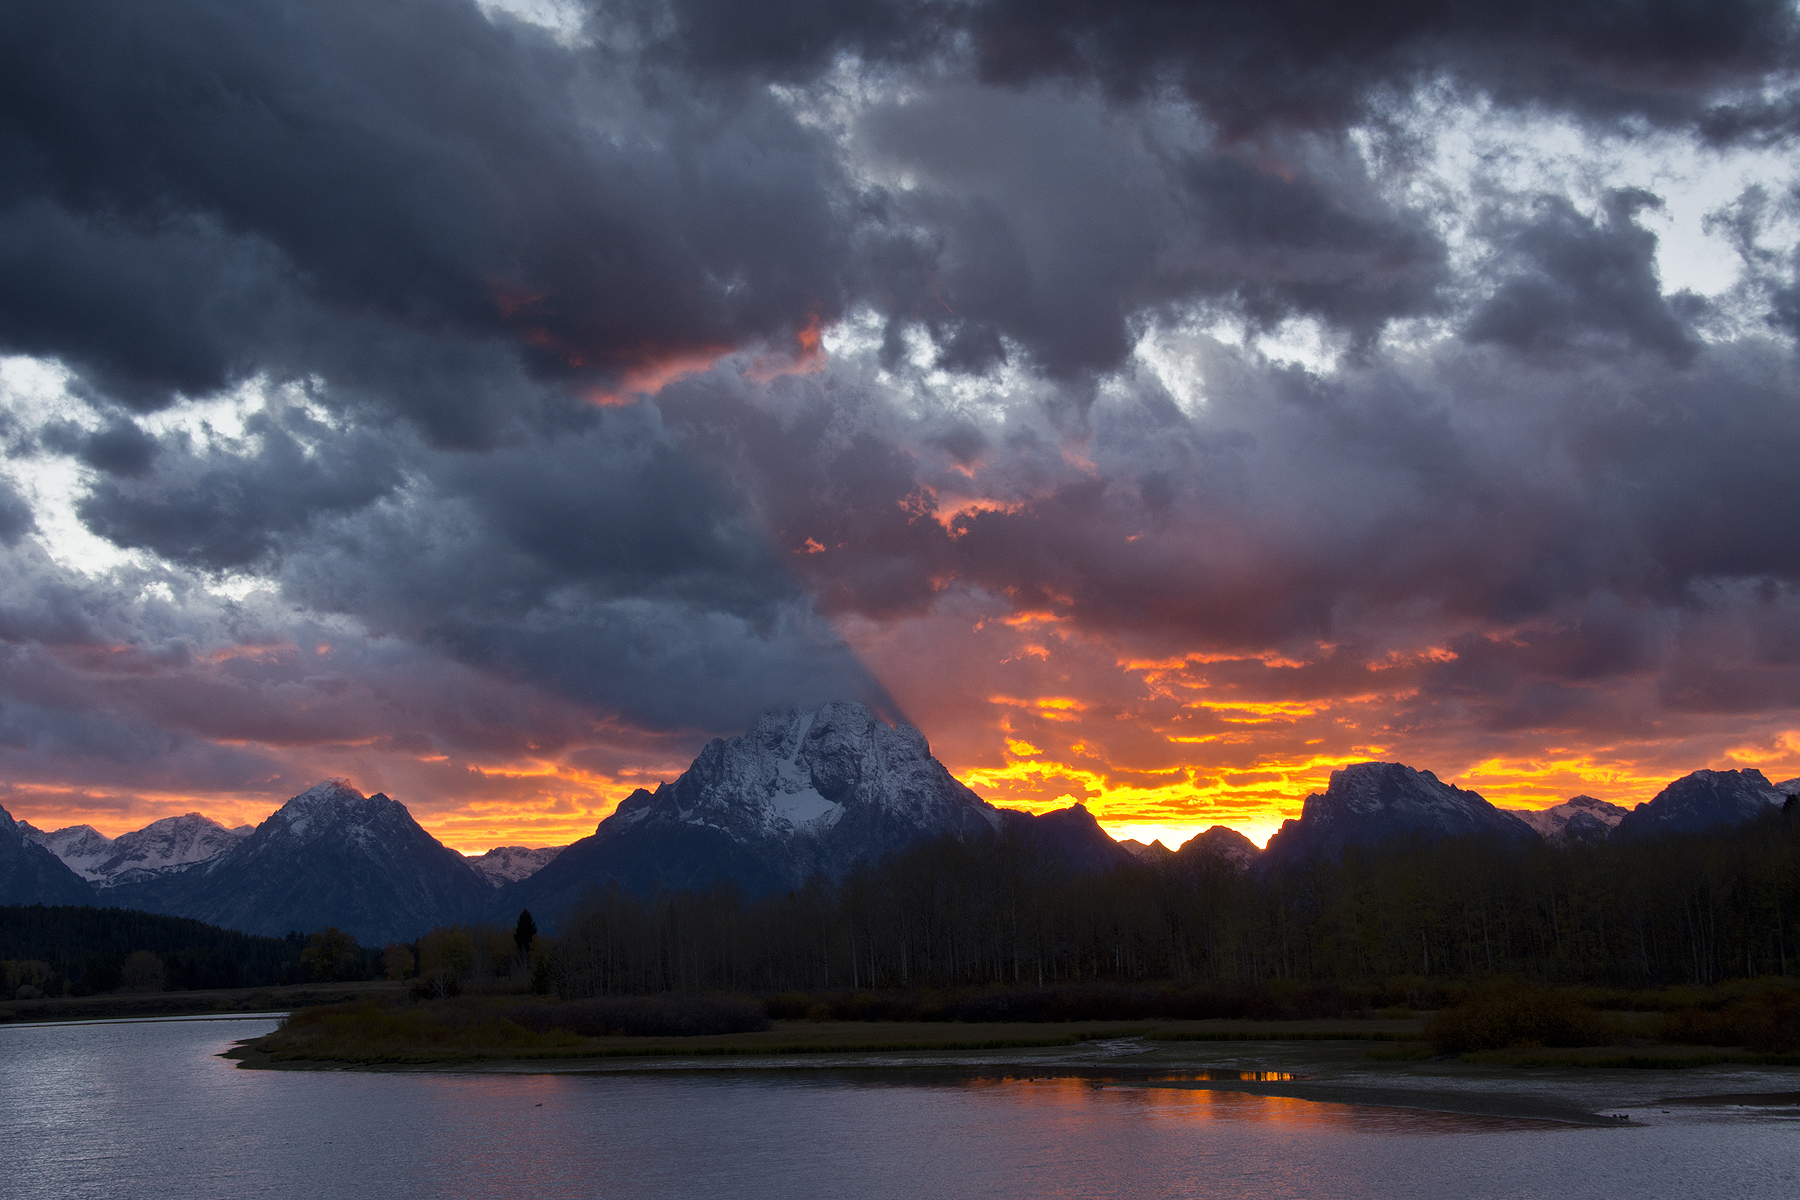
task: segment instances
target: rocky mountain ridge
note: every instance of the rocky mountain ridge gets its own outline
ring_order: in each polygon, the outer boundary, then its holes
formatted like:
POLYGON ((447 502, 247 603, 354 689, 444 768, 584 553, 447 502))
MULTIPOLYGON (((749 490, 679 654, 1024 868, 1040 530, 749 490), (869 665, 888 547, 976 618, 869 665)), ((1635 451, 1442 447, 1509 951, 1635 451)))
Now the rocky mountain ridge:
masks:
POLYGON ((1443 783, 1434 774, 1397 763, 1364 762, 1332 771, 1326 792, 1309 795, 1303 803, 1301 818, 1286 820, 1265 849, 1263 861, 1272 863, 1297 861, 1338 854, 1349 846, 1370 846, 1392 838, 1411 835, 1435 838, 1486 834, 1510 841, 1537 840, 1538 830, 1517 815, 1498 809, 1477 793, 1443 783))
POLYGON ((40 830, 25 821, 18 821, 17 827, 22 836, 51 852, 77 875, 92 884, 101 877, 97 868, 112 854, 113 839, 84 824, 62 828, 48 832, 40 830))
POLYGON ((1196 865, 1209 861, 1221 863, 1237 871, 1249 870, 1260 861, 1264 851, 1248 838, 1227 826, 1215 825, 1187 840, 1173 853, 1175 859, 1186 864, 1196 865))
POLYGON ((1744 823, 1785 802, 1786 796, 1800 791, 1800 778, 1772 785, 1759 769, 1751 768, 1725 771, 1700 770, 1672 782, 1650 801, 1638 805, 1620 820, 1611 836, 1626 839, 1685 833, 1692 834, 1744 823))
POLYGON ((83 879, 103 890, 119 884, 140 883, 155 877, 184 871, 224 854, 252 833, 251 825, 230 829, 196 812, 158 820, 143 828, 110 840, 86 824, 44 833, 21 822, 25 835, 51 851, 83 879))
POLYGON ((49 850, 27 836, 25 830, 31 828, 15 820, 4 808, 0 808, 0 904, 92 904, 95 897, 91 886, 71 870, 49 850))
POLYGON ((193 918, 246 932, 276 935, 336 925, 366 944, 411 939, 435 925, 471 919, 493 888, 467 860, 423 831, 404 806, 382 794, 367 796, 340 781, 327 781, 291 799, 226 852, 185 871, 113 887, 105 894, 107 903, 193 918))

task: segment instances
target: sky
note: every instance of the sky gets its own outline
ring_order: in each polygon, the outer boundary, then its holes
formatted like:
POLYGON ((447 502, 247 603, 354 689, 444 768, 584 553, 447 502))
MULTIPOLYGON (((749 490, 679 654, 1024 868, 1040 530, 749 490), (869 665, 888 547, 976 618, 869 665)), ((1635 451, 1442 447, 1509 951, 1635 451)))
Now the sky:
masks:
POLYGON ((989 801, 1037 811, 1083 801, 1116 836, 1178 840, 1221 823, 1262 841, 1343 763, 1399 760, 1511 806, 1541 807, 1580 793, 1631 805, 1699 767, 1800 776, 1800 21, 1793 0, 1376 0, 1365 5, 1128 0, 305 0, 0 2, 0 806, 44 829, 85 822, 112 836, 182 811, 251 823, 324 777, 391 795, 452 847, 564 844, 767 709, 852 699, 919 726, 947 767, 989 801))

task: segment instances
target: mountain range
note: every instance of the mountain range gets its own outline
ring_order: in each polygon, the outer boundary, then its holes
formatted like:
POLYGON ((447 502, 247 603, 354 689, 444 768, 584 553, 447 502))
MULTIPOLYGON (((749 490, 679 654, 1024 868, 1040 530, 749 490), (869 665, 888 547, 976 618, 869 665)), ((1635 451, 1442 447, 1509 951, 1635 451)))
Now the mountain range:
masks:
POLYGON ((134 883, 181 871, 224 853, 252 834, 250 825, 230 829, 200 814, 190 813, 156 821, 145 827, 112 840, 85 824, 44 833, 21 821, 18 826, 25 837, 50 850, 81 877, 102 890, 121 883, 134 883))
POLYGON ((410 940, 433 925, 471 920, 510 922, 526 907, 548 931, 585 891, 612 884, 639 894, 731 883, 750 896, 797 888, 817 873, 833 877, 927 837, 1005 834, 1028 839, 1064 869, 1097 874, 1134 861, 1186 869, 1265 870, 1402 837, 1484 835, 1506 842, 1577 842, 1697 833, 1744 822, 1800 790, 1800 778, 1772 785, 1758 770, 1694 771, 1631 810, 1583 795, 1544 810, 1507 810, 1404 764, 1369 762, 1344 766, 1260 849, 1236 831, 1216 825, 1172 850, 1160 843, 1115 842, 1082 804, 1037 816, 991 805, 949 774, 915 727, 885 723, 860 704, 829 704, 818 709, 770 711, 743 737, 713 740, 676 780, 631 795, 588 836, 564 848, 501 847, 470 859, 440 844, 396 801, 329 780, 294 797, 254 828, 229 829, 196 813, 168 818, 112 840, 85 825, 45 833, 0 811, 0 903, 100 904, 189 917, 251 933, 281 934, 336 925, 366 944, 410 940))

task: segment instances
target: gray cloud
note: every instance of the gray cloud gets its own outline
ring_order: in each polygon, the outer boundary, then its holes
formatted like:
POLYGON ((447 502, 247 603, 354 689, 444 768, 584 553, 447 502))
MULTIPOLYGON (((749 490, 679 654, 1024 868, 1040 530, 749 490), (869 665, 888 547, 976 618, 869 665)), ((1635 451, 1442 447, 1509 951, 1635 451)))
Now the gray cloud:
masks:
POLYGON ((0 479, 0 546, 13 547, 26 534, 34 530, 36 522, 30 507, 8 480, 0 479))
POLYGON ((1492 231, 1502 282, 1472 315, 1464 335, 1474 342, 1494 341, 1523 351, 1591 351, 1611 341, 1660 352, 1678 366, 1690 361, 1699 348, 1690 321, 1705 312, 1704 302, 1693 296, 1664 297, 1654 261, 1656 237, 1634 220, 1640 211, 1661 206, 1657 197, 1640 190, 1619 190, 1606 195, 1603 216, 1597 219, 1581 214, 1566 197, 1540 197, 1529 219, 1494 218, 1492 231))

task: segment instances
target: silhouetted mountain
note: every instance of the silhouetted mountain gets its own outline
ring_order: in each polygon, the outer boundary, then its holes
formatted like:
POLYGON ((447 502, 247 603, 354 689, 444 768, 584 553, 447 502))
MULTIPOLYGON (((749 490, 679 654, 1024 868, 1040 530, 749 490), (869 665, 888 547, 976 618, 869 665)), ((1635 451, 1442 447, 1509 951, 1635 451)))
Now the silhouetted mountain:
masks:
POLYGON ((1002 813, 952 777, 930 753, 925 738, 911 725, 888 726, 860 704, 835 703, 814 711, 784 710, 767 713, 745 737, 713 740, 674 783, 634 792, 586 838, 575 842, 533 876, 505 886, 492 910, 499 919, 525 908, 552 922, 586 890, 613 882, 634 893, 706 887, 727 880, 752 895, 797 887, 814 874, 839 875, 853 863, 873 859, 925 836, 999 831, 1002 813))
POLYGON ((0 808, 0 904, 57 904, 90 905, 95 902, 95 891, 50 851, 27 837, 21 827, 4 808, 0 808))
POLYGON ((1077 873, 1088 874, 1102 872, 1137 861, 1129 849, 1108 835, 1085 806, 1078 803, 1067 808, 1034 815, 1015 810, 999 809, 1005 831, 1034 840, 1045 853, 1077 873))
POLYGON ((1204 859, 1216 859, 1238 870, 1247 869, 1257 863, 1264 852, 1247 837, 1226 826, 1216 825, 1185 841, 1175 853, 1176 861, 1184 863, 1196 863, 1204 859))
POLYGON ((1420 835, 1432 838, 1488 834, 1512 840, 1536 840, 1539 835, 1527 822, 1492 805, 1477 793, 1442 783, 1434 774, 1395 763, 1358 763, 1332 772, 1326 793, 1307 796, 1300 819, 1285 821, 1261 857, 1265 864, 1339 854, 1346 845, 1371 846, 1400 835, 1420 835))
POLYGON ((1678 833, 1695 833, 1741 824, 1782 803, 1786 794, 1768 781, 1758 769, 1722 771, 1699 770, 1670 783, 1654 799, 1638 805, 1619 822, 1612 836, 1627 839, 1678 833))
POLYGON ((1175 853, 1158 839, 1147 844, 1135 839, 1126 839, 1117 843, 1136 860, 1147 865, 1153 865, 1167 862, 1175 853))
POLYGON ((109 904, 187 917, 251 933, 278 935, 291 930, 314 931, 334 924, 366 944, 411 939, 438 924, 471 918, 494 895, 491 885, 462 857, 420 829, 404 806, 381 794, 368 797, 341 783, 328 781, 292 798, 231 850, 184 872, 108 888, 104 897, 109 904))

